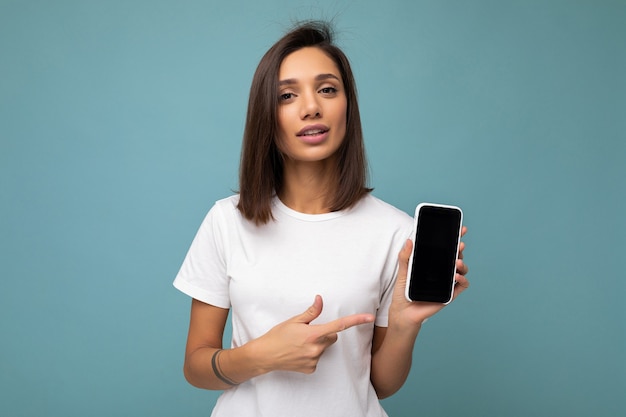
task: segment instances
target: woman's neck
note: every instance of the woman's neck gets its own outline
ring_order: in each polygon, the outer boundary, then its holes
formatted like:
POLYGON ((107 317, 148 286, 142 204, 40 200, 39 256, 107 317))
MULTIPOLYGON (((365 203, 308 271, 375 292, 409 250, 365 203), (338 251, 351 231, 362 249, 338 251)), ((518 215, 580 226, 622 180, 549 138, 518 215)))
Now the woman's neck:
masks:
POLYGON ((299 212, 309 214, 321 214, 331 212, 329 203, 333 196, 335 186, 332 173, 327 163, 292 163, 293 161, 286 160, 284 170, 283 185, 281 191, 278 196, 287 207, 299 212))

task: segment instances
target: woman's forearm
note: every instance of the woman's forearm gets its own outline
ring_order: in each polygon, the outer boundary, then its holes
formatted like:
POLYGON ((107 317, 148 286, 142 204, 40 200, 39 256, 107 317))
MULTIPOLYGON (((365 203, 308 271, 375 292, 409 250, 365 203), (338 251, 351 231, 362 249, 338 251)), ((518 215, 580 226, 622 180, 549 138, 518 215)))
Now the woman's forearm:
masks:
POLYGON ((221 349, 210 347, 199 348, 188 356, 185 361, 184 370, 185 377, 189 383, 199 388, 214 390, 224 390, 229 389, 241 383, 267 372, 260 366, 257 363, 252 352, 253 348, 247 344, 241 347, 230 349, 221 349))
POLYGON ((379 348, 372 354, 371 381, 380 399, 386 398, 392 395, 400 389, 408 377, 412 362, 412 356, 416 338, 420 330, 421 326, 414 327, 407 331, 391 326, 385 330, 384 338, 379 348))

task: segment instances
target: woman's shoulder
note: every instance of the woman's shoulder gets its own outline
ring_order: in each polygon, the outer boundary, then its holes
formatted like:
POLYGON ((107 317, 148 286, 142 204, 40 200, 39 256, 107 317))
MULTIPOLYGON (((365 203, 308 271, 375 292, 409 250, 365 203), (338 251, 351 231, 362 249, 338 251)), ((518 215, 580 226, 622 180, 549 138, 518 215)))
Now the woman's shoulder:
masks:
POLYGON ((235 194, 228 197, 222 198, 214 201, 213 205, 210 208, 206 216, 205 221, 216 222, 224 221, 231 222, 236 218, 239 212, 237 208, 238 203, 239 199, 239 195, 235 194))
POLYGON ((233 195, 219 199, 214 203, 214 207, 218 207, 223 210, 231 210, 236 209, 237 206, 239 201, 239 194, 235 194, 233 195))
POLYGON ((412 224, 412 217, 410 216, 404 211, 378 198, 371 194, 366 195, 359 204, 358 207, 369 215, 375 216, 393 223, 397 223, 401 225, 412 224))

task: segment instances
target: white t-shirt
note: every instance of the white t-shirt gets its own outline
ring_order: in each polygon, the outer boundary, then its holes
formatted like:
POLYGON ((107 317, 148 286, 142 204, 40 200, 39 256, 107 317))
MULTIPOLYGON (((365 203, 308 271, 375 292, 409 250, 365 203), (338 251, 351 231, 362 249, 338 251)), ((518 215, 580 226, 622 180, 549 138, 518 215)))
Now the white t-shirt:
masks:
MULTIPOLYGON (((353 209, 317 215, 304 214, 290 209, 275 197, 272 210, 275 220, 259 227, 244 219, 237 209, 238 195, 217 201, 204 220, 174 282, 174 286, 191 297, 218 307, 232 309, 232 346, 237 347, 263 335, 274 326, 305 311, 313 302, 316 294, 322 295, 324 304, 322 314, 311 324, 328 322, 354 313, 370 313, 376 316, 375 325, 386 327, 397 267, 398 253, 411 232, 413 222, 409 215, 368 194, 353 209)), ((314 373, 272 372, 252 379, 224 392, 219 398, 212 415, 216 417, 281 417, 386 416, 370 382, 372 323, 341 331, 337 342, 324 352, 314 373)))

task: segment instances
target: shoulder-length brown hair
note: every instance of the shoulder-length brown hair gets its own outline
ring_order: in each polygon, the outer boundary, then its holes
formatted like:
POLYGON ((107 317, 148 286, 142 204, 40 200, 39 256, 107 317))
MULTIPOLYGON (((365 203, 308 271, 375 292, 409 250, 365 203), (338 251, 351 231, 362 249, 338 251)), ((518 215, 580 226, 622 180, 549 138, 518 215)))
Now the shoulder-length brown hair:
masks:
POLYGON ((271 206, 273 197, 280 192, 283 185, 283 157, 277 145, 279 93, 278 76, 280 65, 286 56, 304 47, 317 47, 327 54, 337 66, 341 75, 347 100, 346 135, 337 153, 334 175, 336 185, 331 191, 328 202, 331 211, 338 211, 352 207, 365 195, 372 190, 367 187, 367 166, 355 82, 347 56, 333 43, 333 32, 331 26, 324 22, 310 21, 298 25, 272 46, 261 59, 253 78, 250 92, 246 122, 243 138, 239 177, 239 199, 238 208, 244 217, 260 226, 273 219, 271 206))

